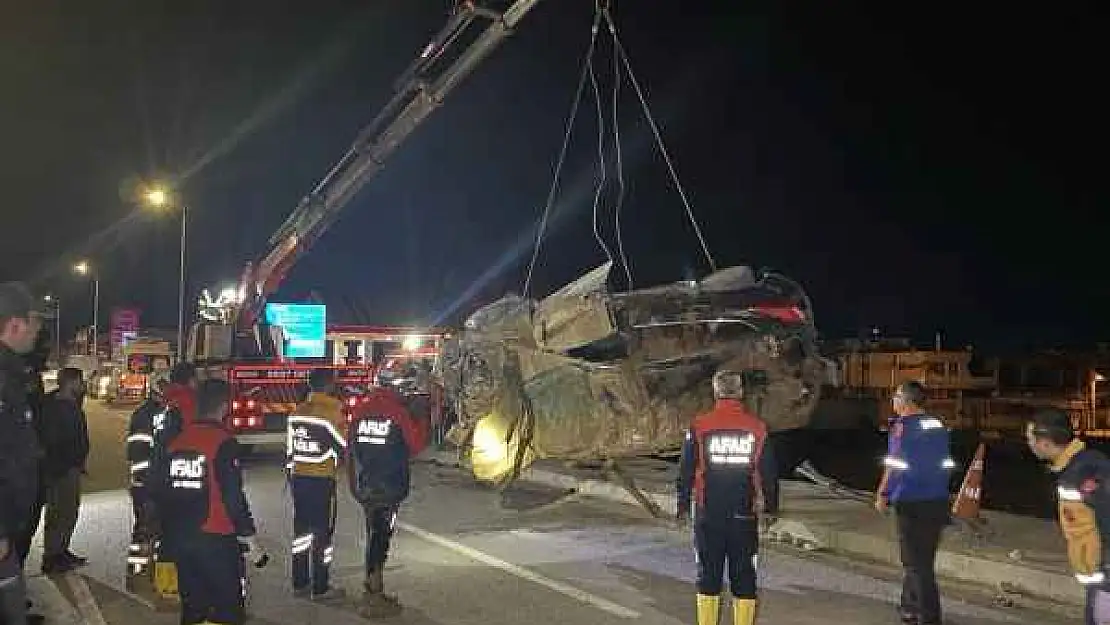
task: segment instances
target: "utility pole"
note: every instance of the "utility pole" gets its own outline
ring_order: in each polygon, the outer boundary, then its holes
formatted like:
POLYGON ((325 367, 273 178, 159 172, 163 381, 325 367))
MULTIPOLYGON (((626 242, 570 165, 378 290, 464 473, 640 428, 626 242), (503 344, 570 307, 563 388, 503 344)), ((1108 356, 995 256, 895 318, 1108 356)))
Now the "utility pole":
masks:
POLYGON ((180 242, 179 281, 179 313, 177 335, 177 361, 180 362, 184 359, 184 320, 185 298, 186 258, 186 240, 187 209, 186 205, 182 204, 181 217, 180 242))

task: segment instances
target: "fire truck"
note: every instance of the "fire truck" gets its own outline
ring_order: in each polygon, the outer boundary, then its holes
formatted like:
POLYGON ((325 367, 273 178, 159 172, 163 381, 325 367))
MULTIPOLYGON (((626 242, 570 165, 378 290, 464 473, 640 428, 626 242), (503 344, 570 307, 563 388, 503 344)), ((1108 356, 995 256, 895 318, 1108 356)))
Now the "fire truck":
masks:
MULTIPOLYGON (((341 386, 369 385, 374 379, 372 350, 369 362, 350 363, 352 347, 340 351, 342 362, 336 362, 334 345, 361 341, 363 353, 376 340, 356 332, 345 336, 343 328, 334 328, 333 355, 323 363, 293 362, 282 353, 283 329, 266 323, 262 315, 267 298, 274 293, 289 270, 327 230, 364 185, 382 169, 387 159, 469 74, 501 44, 539 0, 515 0, 502 12, 472 1, 458 2, 447 23, 394 83, 394 94, 380 113, 358 133, 353 144, 309 194, 305 196, 269 240, 270 250, 257 261, 246 264, 227 310, 217 315, 203 314, 189 332, 187 357, 210 376, 226 379, 233 389, 232 410, 228 425, 236 429, 245 445, 275 441, 284 430, 285 417, 304 389, 303 382, 311 369, 321 365, 334 368, 341 386)), ((405 330, 404 335, 421 334, 405 330)))
MULTIPOLYGON (((344 397, 349 414, 364 396, 363 391, 377 381, 379 373, 395 358, 406 355, 427 360, 433 365, 438 362, 443 340, 449 336, 445 330, 395 326, 347 326, 329 326, 326 336, 326 357, 307 361, 251 364, 233 363, 227 370, 232 396, 229 424, 243 446, 285 444, 287 417, 299 402, 304 400, 307 389, 307 379, 312 370, 320 368, 333 369, 337 388, 344 397)), ((425 406, 414 397, 428 394, 426 390, 402 388, 397 390, 415 406, 425 406)), ((427 413, 430 406, 416 412, 427 413)))

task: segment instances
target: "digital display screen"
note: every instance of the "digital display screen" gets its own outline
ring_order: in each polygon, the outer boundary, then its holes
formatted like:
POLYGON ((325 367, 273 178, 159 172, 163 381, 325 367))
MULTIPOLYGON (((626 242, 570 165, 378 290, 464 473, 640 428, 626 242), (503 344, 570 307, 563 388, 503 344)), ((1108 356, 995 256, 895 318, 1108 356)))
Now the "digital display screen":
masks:
POLYGON ((326 305, 316 304, 282 304, 268 303, 265 308, 265 316, 267 323, 281 327, 285 336, 284 355, 293 358, 321 358, 326 356, 326 305))

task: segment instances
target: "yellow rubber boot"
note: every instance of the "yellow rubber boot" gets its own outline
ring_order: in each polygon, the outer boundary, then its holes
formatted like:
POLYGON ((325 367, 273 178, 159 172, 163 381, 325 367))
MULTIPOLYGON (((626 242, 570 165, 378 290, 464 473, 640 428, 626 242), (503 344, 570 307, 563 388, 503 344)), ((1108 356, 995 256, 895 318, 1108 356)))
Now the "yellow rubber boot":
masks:
POLYGON ((696 611, 697 615, 697 625, 718 625, 719 621, 720 603, 720 597, 716 595, 708 595, 698 594, 696 611))
POLYGON ((172 562, 156 561, 153 568, 154 578, 154 586, 158 594, 163 598, 172 600, 178 598, 178 579, 176 565, 172 562))
POLYGON ((733 625, 754 625, 756 620, 756 613, 757 601, 753 599, 740 599, 734 598, 732 603, 733 611, 733 625))

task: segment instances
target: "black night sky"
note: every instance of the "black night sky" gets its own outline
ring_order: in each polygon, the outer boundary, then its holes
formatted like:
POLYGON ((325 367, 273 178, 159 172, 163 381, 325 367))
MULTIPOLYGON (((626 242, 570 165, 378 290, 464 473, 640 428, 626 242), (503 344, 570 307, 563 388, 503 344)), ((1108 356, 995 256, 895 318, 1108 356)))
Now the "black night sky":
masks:
MULTIPOLYGON (((842 337, 872 326, 928 339, 940 328, 954 341, 989 344, 1106 339, 1105 193, 1105 70, 1097 19, 1068 3, 1030 5, 916 4, 674 2, 617 0, 613 5, 620 34, 719 265, 774 266, 801 282, 812 297, 823 334, 842 337)), ((0 279, 25 279, 39 291, 61 294, 64 324, 88 323, 92 289, 69 269, 78 258, 89 257, 101 272, 102 325, 110 306, 131 303, 144 308, 144 325, 175 325, 179 226, 174 218, 137 211, 126 190, 140 178, 175 177, 189 209, 189 297, 236 281, 244 262, 266 253, 266 240, 389 97, 391 83, 446 20, 449 0, 106 2, 5 2, 0 10, 0 187, 4 192, 0 279)), ((418 131, 291 274, 276 301, 292 301, 315 291, 352 321, 411 323, 465 313, 509 290, 520 290, 593 18, 593 0, 544 0, 515 33, 418 131)), ((637 287, 707 272, 707 266, 626 78, 618 102, 626 191, 621 214, 623 238, 637 287)), ((595 104, 588 98, 579 114, 555 220, 540 257, 536 287, 543 294, 606 259, 592 234, 592 204, 598 164, 595 104)), ((596 66, 606 117, 614 84, 608 36, 603 31, 596 66)), ((608 245, 614 248, 615 185, 605 191, 599 214, 608 245)), ((613 183, 611 142, 604 153, 613 183)))

